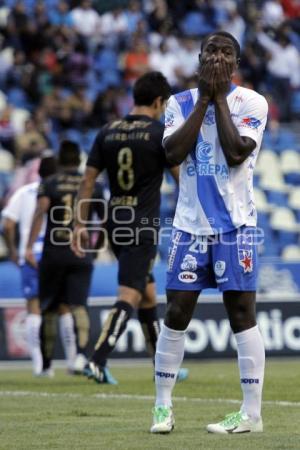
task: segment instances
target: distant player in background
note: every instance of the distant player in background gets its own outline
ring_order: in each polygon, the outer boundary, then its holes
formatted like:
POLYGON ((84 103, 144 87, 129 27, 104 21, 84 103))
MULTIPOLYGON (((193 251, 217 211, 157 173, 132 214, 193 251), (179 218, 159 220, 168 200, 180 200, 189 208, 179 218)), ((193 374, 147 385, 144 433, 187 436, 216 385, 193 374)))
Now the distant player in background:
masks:
POLYGON ((84 355, 89 335, 89 318, 86 306, 92 272, 92 256, 88 255, 84 258, 77 258, 70 248, 70 242, 72 230, 74 203, 82 176, 78 170, 80 162, 80 149, 76 143, 69 141, 63 141, 60 146, 58 157, 58 170, 56 174, 46 180, 42 181, 39 187, 37 205, 34 215, 26 252, 26 261, 35 267, 36 263, 33 247, 35 241, 41 230, 44 215, 47 214, 47 221, 43 252, 39 266, 39 294, 43 316, 53 317, 53 321, 43 321, 42 334, 44 338, 45 345, 43 349, 44 371, 51 370, 55 338, 55 326, 54 315, 56 311, 60 314, 64 337, 64 347, 69 371, 81 370, 86 361, 84 355), (76 360, 77 350, 80 354, 78 368, 76 360), (74 332, 74 324, 76 329, 77 341, 74 332))
MULTIPOLYGON (((40 305, 38 293, 38 273, 37 268, 27 263, 24 258, 33 215, 36 205, 39 182, 35 182, 26 185, 20 188, 15 192, 2 212, 4 236, 8 247, 10 259, 16 264, 20 266, 22 281, 23 294, 27 302, 26 333, 27 342, 32 361, 34 375, 39 375, 42 371, 42 356, 40 346, 40 330, 41 320, 40 305), (19 248, 16 247, 17 235, 17 226, 19 229, 19 248)), ((42 181, 56 172, 56 160, 51 151, 45 151, 40 162, 39 173, 42 181)), ((42 251, 45 228, 43 225, 39 234, 33 244, 33 251, 36 261, 40 261, 42 251)))
POLYGON ((256 322, 255 304, 257 271, 256 238, 256 215, 253 190, 253 172, 267 118, 267 101, 257 92, 231 84, 231 78, 239 63, 240 47, 234 37, 228 33, 216 31, 202 40, 198 88, 178 93, 170 98, 166 112, 164 143, 168 160, 180 165, 179 196, 174 220, 167 276, 167 307, 165 319, 158 341, 155 359, 156 399, 151 433, 169 433, 174 427, 171 395, 184 353, 185 334, 202 289, 217 287, 221 290, 231 327, 236 339, 243 401, 240 411, 227 415, 224 420, 207 426, 208 432, 224 434, 262 431, 261 405, 265 358, 264 344, 256 322))
MULTIPOLYGON (((138 317, 144 333, 147 345, 153 355, 155 351, 159 328, 157 314, 155 284, 151 269, 156 255, 159 226, 160 189, 165 167, 170 168, 176 178, 178 170, 167 163, 162 145, 163 127, 159 120, 164 111, 166 101, 170 94, 170 87, 164 76, 159 72, 150 72, 138 79, 134 86, 133 93, 135 105, 131 113, 122 119, 105 125, 98 134, 90 154, 78 197, 77 215, 73 237, 73 248, 76 254, 85 258, 85 251, 88 247, 88 231, 85 224, 88 213, 88 204, 93 192, 95 181, 101 171, 107 170, 111 194, 109 204, 107 228, 110 244, 119 264, 118 278, 119 288, 117 300, 108 317, 101 332, 90 361, 86 369, 86 375, 100 383, 117 384, 106 365, 107 359, 125 329, 135 308, 138 312, 138 317)), ((187 377, 187 370, 182 368, 178 378, 183 379, 187 377)))

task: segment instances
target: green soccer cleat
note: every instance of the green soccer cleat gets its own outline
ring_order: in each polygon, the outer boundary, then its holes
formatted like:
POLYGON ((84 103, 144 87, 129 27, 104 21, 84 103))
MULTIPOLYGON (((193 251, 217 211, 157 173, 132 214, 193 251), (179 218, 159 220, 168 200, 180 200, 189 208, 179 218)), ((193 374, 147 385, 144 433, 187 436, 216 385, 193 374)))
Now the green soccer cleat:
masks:
POLYGON ((224 420, 218 423, 212 424, 207 425, 207 430, 209 433, 226 434, 240 433, 255 432, 263 432, 263 423, 261 418, 255 421, 249 418, 247 414, 241 412, 237 412, 226 415, 224 420))
POLYGON ((153 423, 151 427, 150 432, 153 433, 164 434, 169 433, 174 429, 175 421, 173 413, 171 407, 163 406, 155 406, 153 409, 153 423))

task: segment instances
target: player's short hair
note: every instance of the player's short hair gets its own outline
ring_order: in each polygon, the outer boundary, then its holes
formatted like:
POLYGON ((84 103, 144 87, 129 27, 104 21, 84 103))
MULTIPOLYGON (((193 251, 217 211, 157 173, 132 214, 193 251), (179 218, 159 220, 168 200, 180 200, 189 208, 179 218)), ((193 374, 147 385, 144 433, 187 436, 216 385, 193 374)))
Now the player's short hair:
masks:
POLYGON ((39 175, 42 179, 52 175, 56 173, 57 167, 57 160, 54 154, 51 150, 46 150, 42 153, 38 172, 40 174, 39 175))
POLYGON ((64 166, 76 166, 76 167, 80 165, 80 150, 79 146, 76 142, 69 140, 63 140, 60 145, 59 151, 58 154, 58 161, 59 165, 64 166))
POLYGON ((156 71, 152 71, 145 74, 138 79, 135 83, 133 89, 133 96, 135 105, 140 106, 150 106, 157 97, 162 97, 163 100, 167 100, 171 94, 171 88, 167 80, 164 75, 160 72, 156 71))
POLYGON ((207 42, 210 38, 214 36, 218 36, 225 37, 231 40, 235 49, 237 59, 240 58, 241 49, 239 44, 237 40, 235 39, 233 35, 225 31, 217 31, 209 34, 204 37, 201 43, 201 53, 207 42))

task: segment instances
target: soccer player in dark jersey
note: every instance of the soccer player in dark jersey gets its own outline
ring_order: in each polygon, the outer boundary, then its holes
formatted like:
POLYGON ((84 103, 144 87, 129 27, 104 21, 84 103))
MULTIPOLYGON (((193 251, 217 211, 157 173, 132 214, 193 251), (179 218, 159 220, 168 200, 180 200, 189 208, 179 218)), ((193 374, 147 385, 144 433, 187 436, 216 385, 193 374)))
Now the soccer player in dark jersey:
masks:
POLYGON ((73 212, 76 197, 82 177, 78 170, 80 162, 80 150, 77 144, 70 141, 62 141, 58 156, 59 172, 41 183, 39 187, 37 205, 33 220, 26 252, 26 260, 33 266, 37 264, 32 251, 32 247, 40 230, 44 214, 47 214, 47 223, 42 256, 39 266, 39 292, 42 314, 48 316, 47 324, 43 320, 42 331, 45 335, 43 341, 46 345, 42 349, 44 364, 43 370, 46 371, 50 366, 54 347, 55 329, 49 318, 52 312, 58 310, 59 314, 64 316, 69 323, 69 332, 71 342, 66 355, 69 362, 69 370, 73 369, 72 360, 75 364, 76 350, 73 331, 74 323, 77 333, 77 352, 83 353, 88 341, 89 329, 89 319, 86 306, 92 272, 92 257, 90 253, 83 258, 77 257, 70 248, 73 222, 73 212))
MULTIPOLYGON (((90 361, 86 368, 86 375, 100 383, 116 383, 106 366, 107 357, 114 348, 118 339, 124 331, 134 309, 138 309, 138 316, 145 336, 148 349, 154 354, 159 330, 156 307, 156 299, 154 279, 151 272, 156 253, 159 227, 157 221, 159 217, 160 191, 164 169, 168 167, 177 179, 177 168, 168 166, 162 145, 162 138, 164 127, 159 120, 164 111, 166 102, 170 94, 170 87, 165 77, 159 72, 150 72, 138 79, 133 88, 134 107, 130 114, 122 119, 105 125, 98 134, 90 154, 78 197, 73 242, 73 248, 76 254, 83 257, 88 246, 88 232, 85 227, 88 205, 87 200, 91 198, 95 181, 100 172, 106 168, 109 180, 111 195, 109 203, 107 227, 110 244, 119 264, 118 279, 119 288, 116 302, 105 323, 90 361)), ((182 368, 178 378, 186 378, 187 370, 182 368)))

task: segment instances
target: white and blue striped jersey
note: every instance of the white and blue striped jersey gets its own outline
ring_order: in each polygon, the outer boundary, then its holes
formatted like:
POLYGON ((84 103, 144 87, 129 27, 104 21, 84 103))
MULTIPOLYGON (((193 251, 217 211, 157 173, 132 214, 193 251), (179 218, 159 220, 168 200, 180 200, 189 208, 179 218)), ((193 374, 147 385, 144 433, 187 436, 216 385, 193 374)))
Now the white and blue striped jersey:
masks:
MULTIPOLYGON (((39 185, 39 182, 33 182, 20 188, 15 192, 2 212, 2 216, 10 219, 19 225, 20 240, 19 243, 19 263, 21 266, 25 262, 24 258, 32 221, 37 202, 37 193, 39 185)), ((46 220, 44 220, 41 231, 33 247, 33 252, 38 262, 40 260, 43 249, 43 244, 46 224, 46 220)))
MULTIPOLYGON (((256 141, 256 147, 248 158, 241 165, 229 168, 218 137, 214 104, 210 103, 205 114, 196 145, 181 164, 180 169, 179 194, 173 226, 179 229, 195 235, 211 235, 228 232, 238 228, 243 225, 255 226, 257 218, 254 200, 253 185, 253 173, 267 119, 268 106, 265 98, 252 90, 232 84, 227 100, 232 119, 241 136, 246 136, 256 141)), ((187 118, 193 109, 198 97, 198 89, 191 89, 169 97, 165 116, 165 124, 164 139, 172 134, 187 118)))

